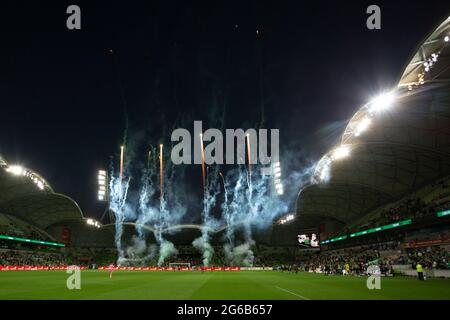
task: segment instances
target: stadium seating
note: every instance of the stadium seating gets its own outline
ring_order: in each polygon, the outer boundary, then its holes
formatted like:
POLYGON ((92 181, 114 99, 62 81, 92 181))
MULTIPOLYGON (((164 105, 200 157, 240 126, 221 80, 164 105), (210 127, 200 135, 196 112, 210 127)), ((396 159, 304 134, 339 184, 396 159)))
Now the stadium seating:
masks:
POLYGON ((406 219, 414 219, 434 215, 438 212, 450 209, 450 177, 446 177, 426 186, 415 192, 399 200, 376 209, 366 215, 348 226, 344 229, 332 235, 331 237, 336 237, 344 234, 388 224, 406 219))
POLYGON ((0 250, 0 266, 62 266, 67 265, 67 261, 64 256, 60 253, 49 253, 35 252, 15 250, 0 250))

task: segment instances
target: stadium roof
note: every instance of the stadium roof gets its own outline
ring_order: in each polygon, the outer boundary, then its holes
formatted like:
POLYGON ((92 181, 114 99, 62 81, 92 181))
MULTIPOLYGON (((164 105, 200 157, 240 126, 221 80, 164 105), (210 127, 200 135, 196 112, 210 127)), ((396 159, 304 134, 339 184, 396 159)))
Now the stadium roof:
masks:
POLYGON ((44 229, 53 224, 65 220, 82 219, 83 215, 79 207, 73 200, 66 196, 61 194, 55 193, 49 184, 40 175, 33 171, 19 166, 8 165, 6 161, 0 157, 0 212, 17 217, 29 223, 44 229))
POLYGON ((343 133, 338 146, 323 156, 317 164, 310 184, 300 191, 297 202, 298 224, 302 227, 312 227, 325 220, 334 220, 343 224, 351 223, 374 209, 411 193, 426 184, 450 174, 450 16, 436 28, 420 45, 405 69, 397 87, 364 105, 352 117, 343 133))
POLYGON ((0 167, 6 166, 7 164, 5 160, 3 159, 1 155, 0 156, 0 167))
POLYGON ((424 72, 427 74, 426 82, 433 82, 448 81, 450 77, 449 61, 450 55, 447 44, 447 50, 442 50, 443 46, 442 47, 443 42, 449 44, 450 31, 450 17, 448 17, 420 44, 410 62, 406 67, 399 83, 399 87, 403 87, 414 86, 419 80, 424 72), (433 54, 440 55, 437 59, 439 63, 432 61, 432 64, 428 71, 425 70, 426 66, 424 65, 433 54), (447 61, 443 63, 442 61, 447 61))

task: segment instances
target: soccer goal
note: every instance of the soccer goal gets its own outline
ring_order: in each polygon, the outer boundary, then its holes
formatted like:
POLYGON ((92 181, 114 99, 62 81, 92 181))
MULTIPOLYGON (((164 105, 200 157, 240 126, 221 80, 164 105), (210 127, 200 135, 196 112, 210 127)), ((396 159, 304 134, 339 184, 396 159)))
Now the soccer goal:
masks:
POLYGON ((191 266, 191 264, 189 263, 169 263, 169 267, 176 268, 190 268, 191 266))

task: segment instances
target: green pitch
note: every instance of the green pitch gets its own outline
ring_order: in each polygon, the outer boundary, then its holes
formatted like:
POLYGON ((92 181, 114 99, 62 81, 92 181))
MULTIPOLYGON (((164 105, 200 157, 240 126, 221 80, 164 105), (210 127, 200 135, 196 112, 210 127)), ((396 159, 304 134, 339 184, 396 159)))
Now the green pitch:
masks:
POLYGON ((111 280, 107 271, 89 271, 81 271, 81 290, 69 290, 66 286, 66 280, 70 275, 62 271, 0 271, 0 299, 188 299, 297 299, 301 300, 330 299, 450 299, 450 279, 431 279, 421 282, 415 278, 400 277, 390 278, 381 278, 381 290, 368 290, 366 286, 366 277, 325 276, 318 274, 301 273, 297 274, 274 271, 208 272, 201 273, 197 272, 139 271, 115 271, 111 280))

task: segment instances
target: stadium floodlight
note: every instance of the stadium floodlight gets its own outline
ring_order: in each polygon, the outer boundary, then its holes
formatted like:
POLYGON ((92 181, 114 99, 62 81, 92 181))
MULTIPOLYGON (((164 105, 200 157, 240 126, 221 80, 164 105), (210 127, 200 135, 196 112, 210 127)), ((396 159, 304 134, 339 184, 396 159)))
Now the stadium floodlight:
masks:
POLYGON ((43 190, 44 188, 44 183, 43 185, 42 181, 38 181, 37 184, 37 185, 39 188, 39 189, 43 190))
POLYGON ((19 165, 13 165, 5 167, 5 171, 17 176, 24 176, 30 179, 40 190, 44 190, 45 186, 45 181, 31 171, 26 169, 23 167, 19 165))
POLYGON ((372 112, 376 113, 384 111, 390 108, 393 103, 395 99, 395 96, 393 92, 388 92, 390 93, 385 93, 380 95, 374 99, 369 103, 369 110, 372 112))
POLYGON ((281 162, 277 161, 272 164, 272 174, 274 177, 274 183, 275 189, 278 195, 283 195, 284 193, 283 186, 281 180, 281 168, 280 163, 281 162))
POLYGON ((11 165, 6 168, 6 171, 11 173, 15 175, 25 175, 26 171, 25 170, 22 166, 18 165, 11 165))
POLYGON ((281 183, 279 183, 275 185, 276 190, 278 195, 282 195, 284 193, 283 186, 281 183))
POLYGON ((99 170, 98 173, 98 190, 97 194, 99 202, 100 201, 106 201, 107 199, 107 183, 108 185, 107 178, 107 172, 104 170, 99 170))
POLYGON ((101 224, 97 221, 91 218, 87 218, 89 219, 86 219, 86 223, 91 226, 98 228, 102 227, 101 226, 101 224))
POLYGON ((350 147, 347 145, 342 145, 333 150, 332 155, 332 159, 335 160, 339 160, 343 158, 348 157, 350 154, 350 147))
POLYGON ((367 130, 370 125, 372 121, 369 117, 364 117, 357 125, 355 131, 355 136, 360 136, 361 134, 362 133, 367 130))
POLYGON ((324 165, 326 166, 323 166, 320 172, 319 178, 321 181, 325 181, 329 180, 330 174, 330 166, 328 165, 324 165))
POLYGON ((330 178, 331 164, 332 160, 330 155, 325 155, 327 156, 322 157, 317 163, 314 170, 314 174, 311 179, 312 184, 313 183, 324 183, 328 182, 330 178))
POLYGON ((278 220, 278 223, 282 225, 289 222, 294 220, 295 218, 294 214, 289 214, 284 216, 278 220))

